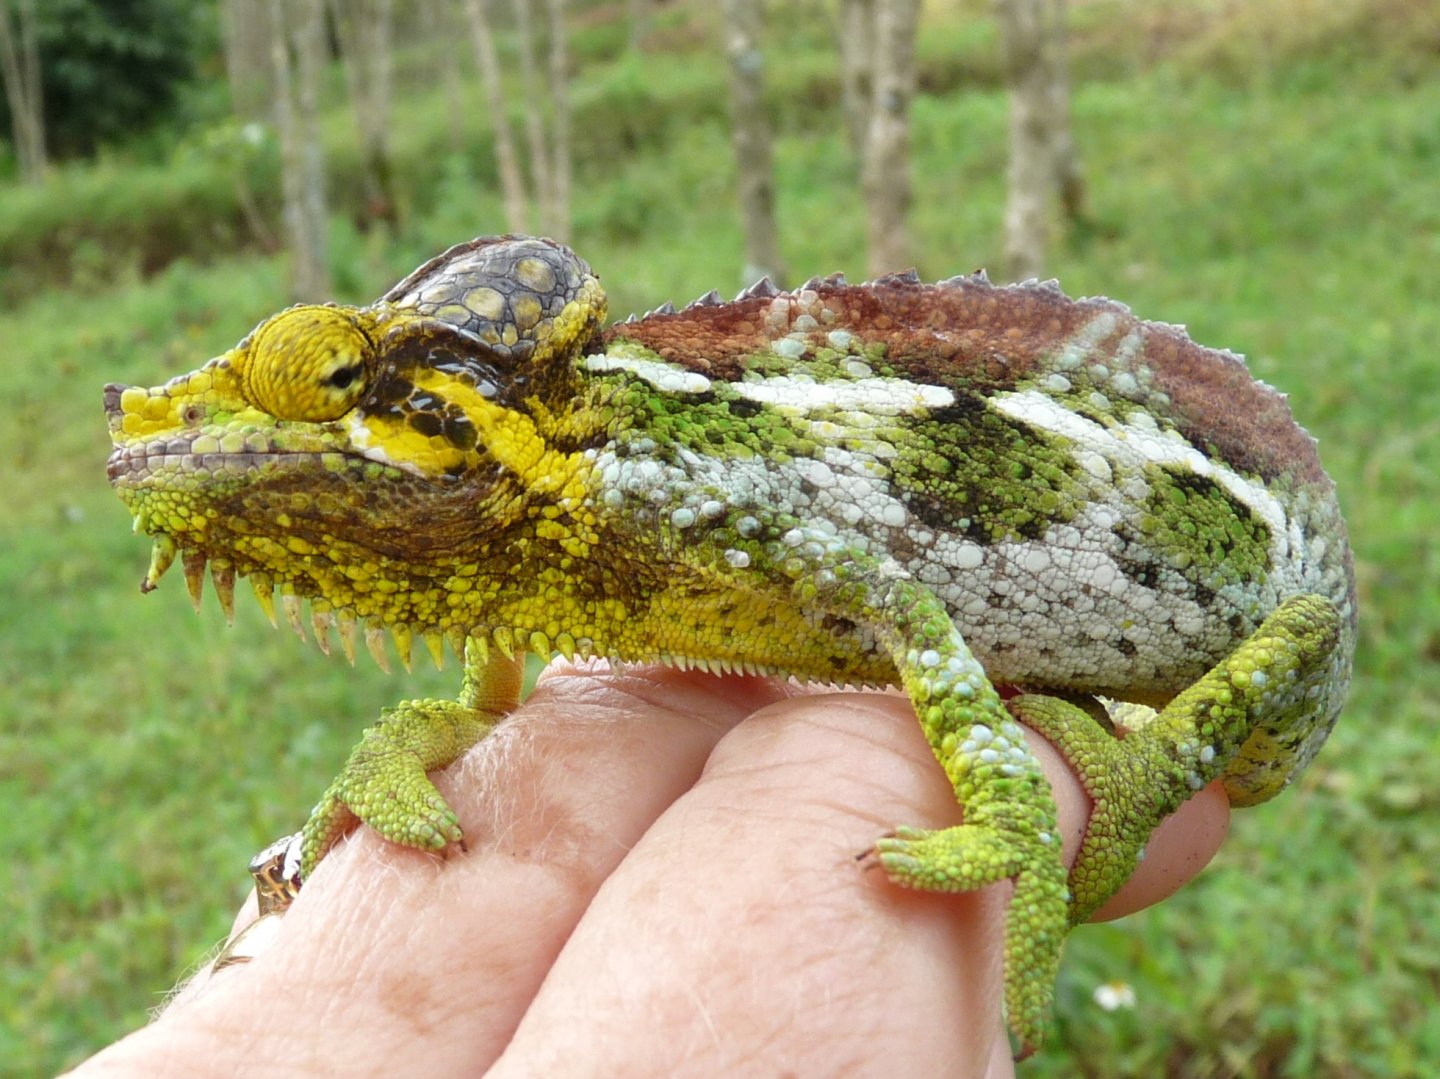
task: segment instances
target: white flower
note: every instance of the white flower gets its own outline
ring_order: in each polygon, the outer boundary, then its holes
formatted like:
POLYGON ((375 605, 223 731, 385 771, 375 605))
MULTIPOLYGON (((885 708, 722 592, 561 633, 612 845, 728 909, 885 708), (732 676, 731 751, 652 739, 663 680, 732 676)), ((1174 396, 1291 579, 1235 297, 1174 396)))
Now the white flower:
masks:
POLYGON ((1129 1009, 1136 1005, 1136 996, 1134 988, 1127 983, 1115 981, 1099 984, 1091 994, 1096 1004, 1106 1011, 1115 1011, 1122 1008, 1129 1009))

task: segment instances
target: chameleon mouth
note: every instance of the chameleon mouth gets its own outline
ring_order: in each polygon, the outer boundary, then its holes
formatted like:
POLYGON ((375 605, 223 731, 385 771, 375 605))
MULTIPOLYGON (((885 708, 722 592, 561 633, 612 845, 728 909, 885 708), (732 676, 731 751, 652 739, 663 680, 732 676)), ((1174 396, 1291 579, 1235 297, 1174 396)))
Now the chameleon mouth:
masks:
MULTIPOLYGON (((107 461, 107 477, 133 514, 133 533, 148 535, 152 541, 149 565, 139 587, 142 593, 152 592, 177 561, 181 564, 186 588, 197 614, 201 609, 207 575, 228 624, 234 624, 236 579, 246 579, 270 625, 278 627, 276 591, 285 621, 301 640, 312 639, 322 654, 331 655, 332 630, 346 659, 354 666, 360 640, 379 667, 388 674, 392 670, 388 639, 405 669, 411 670, 414 638, 422 639, 438 671, 444 667, 446 642, 464 663, 469 631, 389 621, 379 614, 364 615, 331 603, 321 595, 310 595, 309 613, 297 585, 258 568, 245 568, 227 555, 203 550, 203 542, 165 507, 164 492, 181 492, 202 482, 209 491, 231 479, 238 489, 262 473, 282 474, 288 470, 315 470, 317 462, 330 474, 359 466, 376 466, 363 455, 331 450, 304 452, 271 447, 260 433, 246 432, 249 447, 228 453, 211 445, 216 437, 197 431, 147 441, 116 445, 107 461)), ((486 627, 477 647, 488 648, 491 641, 501 651, 511 655, 520 650, 520 636, 486 627)))
MULTIPOLYGON (((158 477, 200 473, 211 478, 232 475, 239 478, 262 466, 280 466, 310 462, 325 454, 264 448, 255 445, 256 436, 249 436, 252 446, 236 451, 227 452, 220 449, 214 436, 196 434, 115 447, 109 456, 106 473, 112 486, 142 487, 158 477)), ((337 463, 348 455, 332 452, 337 463)))

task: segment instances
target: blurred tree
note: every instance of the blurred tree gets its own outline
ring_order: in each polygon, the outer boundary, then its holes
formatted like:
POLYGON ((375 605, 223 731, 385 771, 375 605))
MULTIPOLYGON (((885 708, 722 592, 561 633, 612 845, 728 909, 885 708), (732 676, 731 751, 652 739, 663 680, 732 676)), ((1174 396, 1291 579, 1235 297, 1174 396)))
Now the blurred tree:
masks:
POLYGON ((531 231, 531 202, 538 207, 539 232, 563 241, 568 238, 570 227, 570 189, 571 163, 568 85, 569 78, 565 22, 565 0, 546 0, 547 70, 543 80, 538 73, 535 29, 531 17, 536 0, 512 0, 530 176, 528 189, 522 171, 508 114, 508 106, 491 29, 486 0, 465 0, 478 66, 486 93, 495 136, 497 162, 508 228, 516 232, 531 231))
POLYGON ((340 52, 347 90, 355 116, 361 151, 361 183, 366 221, 381 221, 394 226, 398 219, 398 204, 395 196, 389 140, 393 64, 391 42, 391 0, 330 0, 330 8, 340 46, 340 52))
POLYGON ((1070 126, 1069 87, 1064 36, 1065 0, 996 0, 996 12, 1000 23, 1010 95, 1010 144, 1009 188, 1005 217, 1005 261, 1008 275, 1015 280, 1042 276, 1051 232, 1052 207, 1057 197, 1068 221, 1079 220, 1084 210, 1084 187, 1070 126))
POLYGON ((465 147, 465 103, 457 57, 453 27, 448 17, 453 11, 453 4, 448 0, 418 0, 421 28, 428 54, 435 58, 440 67, 448 120, 449 149, 457 155, 465 147))
POLYGON ((516 38, 530 175, 532 186, 538 197, 540 213, 540 232, 552 235, 549 220, 553 213, 552 198, 553 184, 550 148, 546 140, 542 104, 548 95, 541 93, 537 84, 533 27, 530 20, 531 0, 512 0, 516 31, 516 38))
POLYGON ((873 43, 872 93, 862 164, 862 185, 867 215, 868 268, 872 276, 904 269, 911 265, 906 219, 911 199, 908 112, 916 85, 915 44, 920 7, 919 0, 884 0, 874 6, 871 36, 873 43))
POLYGON ((749 282, 767 275, 780 284, 786 275, 778 247, 778 233, 775 214, 775 189, 771 130, 764 100, 763 60, 760 45, 763 24, 759 0, 725 0, 726 49, 729 60, 733 142, 735 151, 741 221, 745 240, 744 281, 749 282))
POLYGON ((485 91, 494 136, 496 156, 508 231, 527 232, 528 207, 514 139, 507 111, 507 104, 496 52, 489 24, 490 16, 485 0, 464 0, 478 68, 485 91))
POLYGON ((238 118, 247 121, 261 121, 269 118, 271 107, 271 90, 272 74, 270 50, 272 32, 269 23, 269 8, 265 0, 220 0, 221 40, 233 111, 238 118))
POLYGON ((568 74, 564 18, 565 0, 546 0, 546 37, 548 41, 547 71, 544 80, 537 78, 536 37, 530 16, 533 0, 512 0, 529 162, 530 187, 538 208, 539 232, 564 242, 569 236, 570 145, 569 141, 568 74))
POLYGON ((43 182, 47 166, 41 70, 38 47, 34 0, 10 0, 0 5, 0 77, 9 107, 13 140, 21 177, 27 183, 43 182), (15 28, 11 24, 12 7, 16 17, 15 28))
POLYGON ((561 241, 568 241, 570 232, 570 196, 572 167, 570 133, 569 78, 565 18, 566 0, 547 0, 550 41, 548 86, 550 99, 552 124, 551 139, 550 189, 542 204, 542 230, 561 241))
POLYGON ((838 28, 842 106, 852 151, 858 160, 863 158, 869 127, 873 90, 875 0, 841 0, 838 28))
POLYGON ((318 123, 318 84, 325 57, 324 0, 269 0, 276 125, 280 134, 285 225, 292 256, 291 293, 295 301, 316 302, 330 298, 332 289, 326 253, 327 220, 323 152, 318 123))
MULTIPOLYGON (((51 157, 87 155, 104 143, 122 141, 170 116, 180 88, 193 77, 197 59, 210 54, 214 47, 214 5, 179 0, 17 0, 4 0, 5 9, 33 10, 32 56, 38 56, 46 148, 51 157)), ((22 56, 26 48, 22 34, 19 49, 22 56)))
POLYGON ((651 4, 650 0, 626 0, 626 9, 628 28, 628 47, 632 49, 639 49, 642 41, 648 29, 651 4))

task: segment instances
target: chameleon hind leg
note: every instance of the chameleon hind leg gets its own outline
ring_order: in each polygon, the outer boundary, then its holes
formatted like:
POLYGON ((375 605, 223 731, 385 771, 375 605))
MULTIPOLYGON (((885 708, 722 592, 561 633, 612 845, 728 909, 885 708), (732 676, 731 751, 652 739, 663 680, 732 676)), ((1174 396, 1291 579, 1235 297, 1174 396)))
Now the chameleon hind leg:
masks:
POLYGON ((457 817, 426 774, 445 767, 482 739, 518 703, 523 669, 523 655, 512 659, 483 655, 473 640, 467 644, 462 689, 457 700, 411 700, 384 711, 378 724, 367 729, 341 771, 316 806, 301 833, 300 875, 307 878, 328 850, 361 820, 392 842, 434 851, 463 840, 457 817))
POLYGON ((1041 1045, 1052 1004, 1061 950, 1068 928, 1088 916, 1128 878, 1154 826, 1215 776, 1226 775, 1238 785, 1279 782, 1249 764, 1274 759, 1302 743, 1301 734, 1313 725, 1315 701, 1330 675, 1341 619, 1333 604, 1319 596, 1301 596, 1284 603, 1234 652, 1174 700, 1142 729, 1121 740, 1107 724, 1071 701, 1032 694, 1003 705, 936 598, 908 581, 894 587, 885 609, 907 611, 893 625, 892 652, 931 748, 948 775, 964 813, 964 824, 935 831, 903 828, 876 844, 877 859, 893 881, 916 889, 967 892, 1009 878, 1016 888, 1007 912, 1004 947, 1006 1014, 1024 1054, 1041 1045), (1061 862, 1054 803, 1047 783, 1023 739, 1016 716, 1052 742, 1073 765, 1096 803, 1076 864, 1068 876, 1061 862))
POLYGON ((1217 777, 1223 780, 1234 803, 1249 804, 1274 794, 1305 761, 1299 753, 1301 736, 1313 727, 1339 639, 1341 617, 1332 602, 1315 594, 1288 599, 1227 657, 1180 694, 1147 723, 1119 738, 1070 700, 1038 695, 1021 696, 1008 702, 1013 715, 1047 739, 1066 757, 1094 802, 1092 813, 1070 876, 1072 925, 1086 919, 1130 877, 1153 829, 1188 798, 1217 777))

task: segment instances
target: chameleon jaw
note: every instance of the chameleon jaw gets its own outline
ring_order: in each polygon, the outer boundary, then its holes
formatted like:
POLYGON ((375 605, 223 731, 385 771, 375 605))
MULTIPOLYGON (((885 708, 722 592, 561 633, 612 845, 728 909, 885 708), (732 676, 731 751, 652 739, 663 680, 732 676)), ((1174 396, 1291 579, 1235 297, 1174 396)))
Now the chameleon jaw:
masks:
MULTIPOLYGON (((520 628, 483 625, 468 629, 419 629, 404 623, 389 623, 378 617, 366 619, 344 609, 336 609, 321 597, 311 597, 308 622, 316 645, 327 657, 331 652, 330 630, 336 630, 343 654, 353 667, 361 634, 367 649, 379 668, 390 674, 390 658, 384 642, 388 631, 404 669, 412 670, 412 646, 416 635, 424 642, 437 670, 444 670, 446 642, 464 665, 467 640, 485 657, 492 647, 510 660, 526 651, 561 654, 566 660, 589 659, 601 654, 588 639, 573 640, 567 633, 541 643, 520 628)), ((237 575, 249 581, 256 600, 273 628, 279 625, 274 600, 275 580, 265 571, 239 572, 229 559, 209 556, 197 549, 182 549, 173 536, 155 530, 149 568, 139 587, 142 593, 152 592, 177 559, 181 562, 187 590, 197 614, 202 604, 206 569, 228 624, 233 625, 235 614, 234 594, 237 575)), ((651 659, 676 670, 694 670, 713 674, 800 677, 782 668, 746 660, 662 652, 651 659)), ((301 640, 307 640, 304 600, 289 582, 280 582, 280 603, 286 622, 301 640)), ((848 680, 845 684, 877 688, 888 683, 873 678, 848 680)), ((144 510, 135 514, 135 532, 150 531, 144 510)), ((608 661, 618 666, 628 661, 622 656, 610 655, 608 661)))
MULTIPOLYGON (((239 573, 230 559, 209 556, 195 548, 182 549, 169 533, 155 532, 149 567, 139 587, 142 594, 152 592, 179 556, 187 589, 197 615, 201 609, 207 567, 214 591, 228 624, 233 625, 235 616, 235 586, 238 575, 249 581, 257 603, 273 627, 279 627, 274 600, 275 580, 264 572, 239 573)), ((331 652, 330 630, 336 630, 343 653, 353 667, 356 658, 358 641, 363 633, 366 648, 380 669, 389 674, 392 666, 384 643, 387 629, 404 669, 412 670, 411 647, 417 632, 406 623, 388 623, 376 616, 366 620, 344 609, 338 611, 322 598, 312 597, 308 622, 317 648, 327 657, 331 652)), ((435 628, 418 631, 437 670, 444 670, 446 639, 463 663, 467 634, 457 630, 444 634, 435 628)), ((287 623, 301 640, 307 640, 304 600, 288 582, 281 584, 280 602, 287 623)), ((143 531, 146 520, 143 510, 135 515, 136 532, 143 531)))

